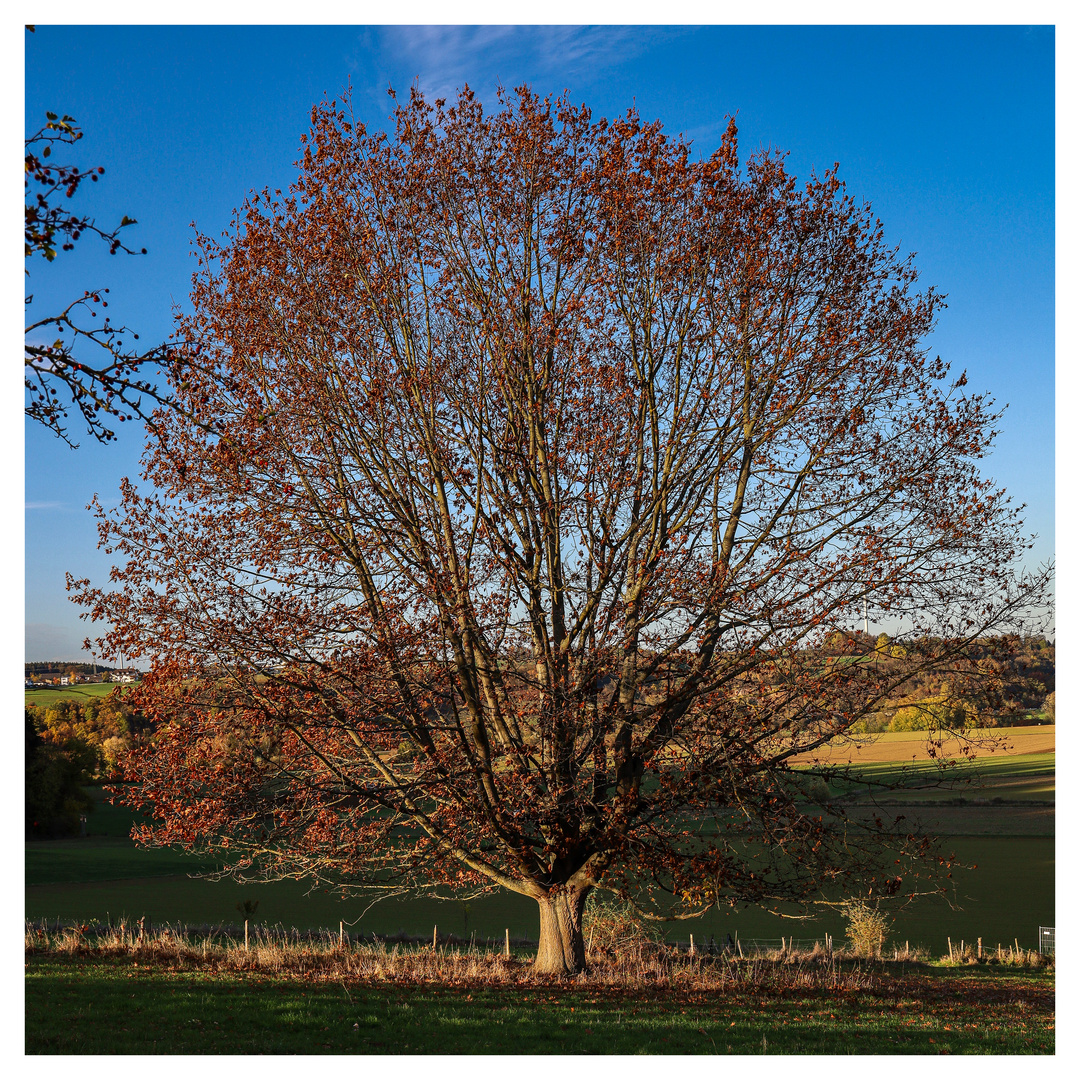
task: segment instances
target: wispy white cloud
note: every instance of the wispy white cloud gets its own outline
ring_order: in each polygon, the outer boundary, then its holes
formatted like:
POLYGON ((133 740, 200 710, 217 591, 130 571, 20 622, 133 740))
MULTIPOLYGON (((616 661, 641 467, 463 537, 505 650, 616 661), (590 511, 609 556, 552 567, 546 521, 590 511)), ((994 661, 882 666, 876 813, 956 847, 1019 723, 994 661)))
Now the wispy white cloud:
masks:
MULTIPOLYGON (((604 72, 631 62, 660 39, 685 32, 680 27, 560 26, 459 26, 420 26, 410 25, 364 30, 360 46, 365 52, 378 54, 377 69, 389 73, 395 89, 402 92, 416 81, 429 99, 440 97, 453 98, 466 83, 487 103, 499 85, 512 88, 524 82, 541 94, 575 91, 575 83, 594 83, 604 72)), ((369 89, 385 105, 385 84, 369 89)))
POLYGON ((25 502, 25 511, 64 509, 64 504, 59 502, 51 501, 35 502, 25 502))

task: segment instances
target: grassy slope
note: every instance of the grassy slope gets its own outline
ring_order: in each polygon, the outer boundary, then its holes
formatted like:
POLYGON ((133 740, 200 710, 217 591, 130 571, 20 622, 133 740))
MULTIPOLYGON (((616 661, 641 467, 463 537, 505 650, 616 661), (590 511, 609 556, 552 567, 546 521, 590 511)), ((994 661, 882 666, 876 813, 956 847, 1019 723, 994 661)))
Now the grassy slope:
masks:
POLYGON ((285 977, 156 968, 102 960, 29 957, 26 969, 26 1054, 696 1054, 1054 1054, 1053 973, 1028 973, 984 968, 924 969, 881 980, 876 989, 841 993, 817 991, 703 993, 669 988, 662 994, 616 988, 543 984, 503 987, 322 982, 285 977))

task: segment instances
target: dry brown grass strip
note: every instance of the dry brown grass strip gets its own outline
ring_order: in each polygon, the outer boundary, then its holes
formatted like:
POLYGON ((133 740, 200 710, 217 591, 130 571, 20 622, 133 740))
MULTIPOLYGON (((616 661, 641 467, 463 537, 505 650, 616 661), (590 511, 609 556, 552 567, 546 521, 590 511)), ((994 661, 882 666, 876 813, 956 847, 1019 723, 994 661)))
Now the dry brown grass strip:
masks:
MULTIPOLYGON (((168 928, 140 936, 137 929, 122 924, 93 934, 78 927, 55 930, 27 926, 25 937, 25 955, 60 955, 128 960, 136 964, 180 970, 190 968, 302 978, 312 980, 452 984, 476 986, 510 986, 558 981, 532 974, 531 959, 505 958, 501 952, 473 947, 452 948, 382 943, 339 945, 334 934, 302 942, 261 932, 252 935, 248 945, 223 935, 191 935, 168 928)), ((843 954, 829 954, 820 948, 802 953, 776 951, 750 957, 693 955, 653 943, 636 943, 618 951, 597 948, 589 958, 589 971, 569 981, 582 986, 718 991, 744 989, 856 989, 870 986, 874 976, 865 965, 845 963, 843 954)))
MULTIPOLYGON (((166 928, 147 935, 123 923, 94 933, 79 927, 52 930, 27 924, 24 949, 27 956, 55 955, 118 960, 173 970, 198 969, 325 981, 483 986, 496 987, 556 982, 551 977, 533 975, 530 959, 504 957, 501 952, 475 947, 438 947, 394 943, 340 944, 332 933, 306 941, 258 930, 247 945, 224 934, 193 934, 166 928)), ((880 960, 910 963, 927 960, 926 951, 890 949, 875 963, 868 963, 843 950, 830 951, 819 944, 810 950, 774 949, 748 956, 691 954, 652 942, 636 941, 618 950, 595 948, 589 957, 589 970, 569 981, 590 988, 661 989, 695 992, 870 989, 886 966, 880 960)), ((1027 967, 1045 967, 1053 961, 1034 952, 1020 950, 996 961, 1027 967)), ((958 963, 973 963, 966 954, 958 963)))

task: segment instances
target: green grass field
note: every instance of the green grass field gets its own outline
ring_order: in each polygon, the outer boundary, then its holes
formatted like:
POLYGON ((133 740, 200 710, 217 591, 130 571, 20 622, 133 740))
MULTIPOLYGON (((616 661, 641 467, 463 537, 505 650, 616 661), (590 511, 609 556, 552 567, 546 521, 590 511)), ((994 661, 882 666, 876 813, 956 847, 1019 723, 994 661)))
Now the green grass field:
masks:
POLYGON ((131 687, 123 684, 107 683, 87 683, 69 687, 63 687, 29 690, 25 691, 25 704, 40 707, 49 707, 61 699, 85 700, 89 698, 103 698, 116 690, 123 694, 131 687))
MULTIPOLYGON (((26 917, 36 920, 97 923, 126 917, 132 923, 144 915, 152 924, 233 925, 243 921, 236 904, 258 900, 257 921, 260 925, 336 930, 342 920, 353 937, 397 934, 430 935, 434 927, 467 940, 474 932, 479 940, 501 940, 507 928, 514 939, 538 940, 539 918, 535 902, 502 890, 467 902, 423 898, 389 899, 364 911, 368 904, 360 899, 342 900, 326 892, 310 892, 307 883, 294 881, 249 885, 176 876, 142 877, 28 885, 25 891, 26 917)), ((922 898, 898 914, 889 942, 925 945, 939 955, 947 951, 947 940, 973 942, 980 936, 988 946, 1011 943, 1015 937, 1024 948, 1036 948, 1039 925, 1055 926, 1054 885, 1054 841, 1036 838, 954 838, 945 845, 976 870, 953 870, 958 909, 935 897, 922 898)), ((785 937, 844 939, 844 920, 831 909, 803 923, 752 906, 738 911, 713 910, 697 920, 675 924, 667 930, 669 939, 686 941, 691 932, 699 943, 737 936, 744 941, 785 937)))
POLYGON ((872 988, 854 991, 796 990, 774 993, 734 990, 725 993, 546 984, 503 986, 361 983, 168 968, 94 959, 29 956, 26 968, 26 1054, 374 1054, 378 1055, 727 1054, 1054 1054, 1054 973, 981 968, 920 968, 881 978, 872 988))
MULTIPOLYGON (((32 920, 96 922, 145 916, 154 924, 220 925, 240 922, 237 903, 259 900, 258 923, 302 928, 336 928, 343 920, 352 934, 429 934, 435 926, 466 939, 502 938, 508 928, 513 938, 537 940, 538 916, 535 902, 502 890, 467 902, 418 898, 386 900, 365 911, 366 900, 343 900, 298 881, 246 885, 188 877, 214 866, 178 852, 137 849, 127 838, 132 822, 130 810, 105 803, 100 789, 90 789, 95 801, 86 839, 27 843, 25 913, 32 920)), ((1039 925, 1055 925, 1053 803, 1044 799, 1040 806, 985 805, 992 791, 1007 792, 1007 801, 1026 798, 1039 784, 1052 801, 1054 755, 1050 754, 990 757, 983 772, 989 787, 966 786, 950 792, 935 788, 905 791, 902 796, 911 805, 889 807, 945 837, 944 847, 975 870, 955 869, 958 911, 936 897, 922 899, 899 914, 891 940, 925 945, 940 955, 952 941, 983 939, 988 945, 1017 939, 1025 947, 1035 947, 1039 925), (962 806, 932 805, 957 796, 969 802, 962 806)), ((840 940, 845 930, 839 916, 831 912, 797 923, 762 909, 713 910, 696 922, 675 924, 668 939, 725 940, 728 934, 744 939, 821 938, 827 933, 840 940)), ((911 736, 888 740, 907 754, 911 736)), ((866 762, 867 768, 895 769, 896 762, 866 762)), ((1021 731, 1015 748, 1024 749, 1026 735, 1021 731)), ((1045 740, 1046 730, 1034 729, 1045 740)))

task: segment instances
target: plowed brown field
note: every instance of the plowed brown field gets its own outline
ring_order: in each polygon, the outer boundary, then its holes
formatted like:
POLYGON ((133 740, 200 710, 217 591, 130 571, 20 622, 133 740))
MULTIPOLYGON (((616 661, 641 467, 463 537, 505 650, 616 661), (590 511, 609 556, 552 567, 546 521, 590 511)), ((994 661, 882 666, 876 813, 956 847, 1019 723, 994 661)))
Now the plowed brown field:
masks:
MULTIPOLYGON (((930 760, 927 732, 889 732, 871 736, 854 737, 822 749, 811 755, 802 755, 792 760, 797 764, 810 764, 812 760, 835 763, 858 762, 898 762, 909 763, 913 760, 930 760)), ((985 761, 993 746, 994 758, 1055 752, 1055 725, 1029 727, 980 729, 971 733, 978 755, 985 761)), ((961 757, 961 741, 955 738, 945 739, 940 749, 934 748, 937 757, 961 757)))

